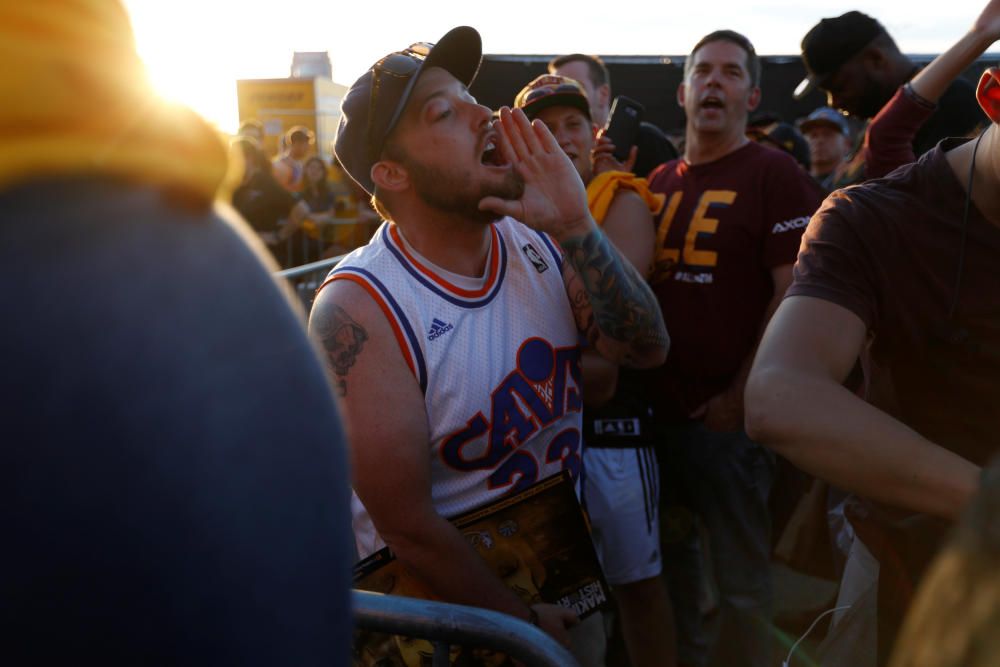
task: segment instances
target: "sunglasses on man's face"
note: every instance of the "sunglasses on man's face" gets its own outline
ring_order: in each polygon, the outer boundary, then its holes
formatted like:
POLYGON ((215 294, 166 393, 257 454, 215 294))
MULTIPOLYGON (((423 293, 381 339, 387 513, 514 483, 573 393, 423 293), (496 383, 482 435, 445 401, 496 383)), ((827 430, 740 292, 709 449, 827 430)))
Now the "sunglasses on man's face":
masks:
POLYGON ((429 54, 434 45, 426 42, 418 42, 399 52, 393 53, 378 61, 373 67, 373 83, 369 98, 369 109, 366 136, 371 160, 379 158, 383 137, 373 137, 373 132, 378 101, 384 75, 406 79, 412 76, 419 68, 429 54))

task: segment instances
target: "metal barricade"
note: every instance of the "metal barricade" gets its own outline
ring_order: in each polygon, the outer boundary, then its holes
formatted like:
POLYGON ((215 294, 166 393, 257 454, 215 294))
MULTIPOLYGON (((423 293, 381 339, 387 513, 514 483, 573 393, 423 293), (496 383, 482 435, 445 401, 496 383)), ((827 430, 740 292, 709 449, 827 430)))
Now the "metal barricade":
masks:
POLYGON ((288 280, 292 288, 301 301, 307 313, 310 311, 317 290, 330 270, 347 255, 340 255, 334 257, 279 271, 274 275, 288 280))
MULTIPOLYGON (((367 243, 378 226, 378 221, 360 217, 335 218, 318 221, 307 215, 296 230, 288 235, 286 239, 271 249, 281 265, 291 267, 319 261, 327 251, 333 248, 346 252, 367 243)), ((286 218, 277 222, 278 229, 277 233, 280 239, 290 223, 286 218)))
POLYGON ((451 645, 487 648, 502 652, 530 667, 578 667, 578 663, 569 652, 537 627, 502 613, 467 606, 353 590, 352 595, 353 613, 356 627, 360 629, 428 640, 434 644, 433 667, 448 667, 451 645))

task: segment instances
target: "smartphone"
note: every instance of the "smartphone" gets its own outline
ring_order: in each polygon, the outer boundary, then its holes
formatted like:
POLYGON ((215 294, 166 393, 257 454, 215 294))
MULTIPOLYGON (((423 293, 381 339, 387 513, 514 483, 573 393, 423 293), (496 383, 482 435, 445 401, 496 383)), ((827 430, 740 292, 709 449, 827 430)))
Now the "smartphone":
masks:
POLYGON ((623 162, 627 159, 632 146, 636 143, 639 128, 644 112, 644 107, 638 102, 624 95, 619 95, 614 100, 610 112, 609 119, 602 133, 615 144, 614 156, 618 161, 623 162))

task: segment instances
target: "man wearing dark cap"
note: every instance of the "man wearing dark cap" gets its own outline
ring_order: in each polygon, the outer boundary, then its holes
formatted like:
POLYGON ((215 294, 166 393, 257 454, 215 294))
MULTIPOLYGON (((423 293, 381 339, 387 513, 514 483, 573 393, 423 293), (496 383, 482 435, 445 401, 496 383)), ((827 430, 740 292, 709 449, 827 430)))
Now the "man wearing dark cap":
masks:
POLYGON ((832 189, 833 179, 837 169, 843 163, 850 149, 850 133, 847 120, 843 115, 830 107, 820 107, 812 112, 798 127, 808 143, 810 158, 810 173, 823 189, 828 192, 832 189))
POLYGON ((811 163, 809 147, 807 141, 796 128, 789 123, 777 122, 768 126, 766 130, 748 128, 747 136, 758 143, 783 151, 793 157, 804 171, 809 172, 811 163))
POLYGON ((520 110, 501 109, 499 122, 467 92, 481 61, 481 39, 473 28, 459 26, 434 45, 418 44, 382 58, 357 80, 345 96, 335 149, 342 166, 373 198, 374 206, 386 219, 369 244, 348 256, 330 275, 317 296, 309 325, 325 348, 349 428, 353 467, 355 540, 362 558, 385 545, 440 599, 494 609, 534 622, 563 643, 576 615, 557 605, 527 604, 493 574, 447 518, 475 509, 564 470, 577 480, 581 471, 579 336, 616 363, 649 366, 663 362, 668 339, 655 299, 639 274, 610 245, 588 212, 584 187, 571 162, 542 123, 531 124, 520 110))
MULTIPOLYGON (((862 12, 851 11, 837 17, 823 19, 809 31, 802 41, 802 58, 808 74, 793 94, 799 100, 817 87, 827 92, 830 106, 861 119, 871 119, 917 71, 918 67, 902 53, 880 22, 862 12)), ((957 79, 939 101, 937 110, 916 135, 913 142, 915 155, 922 155, 945 137, 970 135, 985 120, 974 101, 973 90, 967 82, 957 79)), ((857 151, 856 157, 837 179, 836 187, 840 187, 864 179, 864 172, 861 152, 857 151)))

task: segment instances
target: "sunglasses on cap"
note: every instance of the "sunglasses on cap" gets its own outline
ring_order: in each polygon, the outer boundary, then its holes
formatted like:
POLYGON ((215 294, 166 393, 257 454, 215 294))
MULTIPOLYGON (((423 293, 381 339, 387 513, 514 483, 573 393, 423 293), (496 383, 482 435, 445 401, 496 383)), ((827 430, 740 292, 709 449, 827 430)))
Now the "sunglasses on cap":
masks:
POLYGON ((373 136, 378 99, 382 85, 383 77, 393 77, 401 79, 409 79, 421 66, 435 44, 427 42, 418 42, 403 50, 390 54, 380 60, 372 67, 373 75, 373 83, 369 97, 369 107, 366 136, 370 160, 375 160, 380 156, 384 137, 377 138, 373 136))

